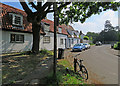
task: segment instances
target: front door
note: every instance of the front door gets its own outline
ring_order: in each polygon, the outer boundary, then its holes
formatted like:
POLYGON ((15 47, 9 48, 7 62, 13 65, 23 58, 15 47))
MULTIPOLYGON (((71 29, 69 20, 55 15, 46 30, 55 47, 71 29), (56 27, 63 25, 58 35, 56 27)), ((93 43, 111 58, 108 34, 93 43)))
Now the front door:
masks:
POLYGON ((71 43, 69 38, 69 48, 71 48, 71 43))
POLYGON ((67 47, 67 40, 65 38, 65 50, 67 47))

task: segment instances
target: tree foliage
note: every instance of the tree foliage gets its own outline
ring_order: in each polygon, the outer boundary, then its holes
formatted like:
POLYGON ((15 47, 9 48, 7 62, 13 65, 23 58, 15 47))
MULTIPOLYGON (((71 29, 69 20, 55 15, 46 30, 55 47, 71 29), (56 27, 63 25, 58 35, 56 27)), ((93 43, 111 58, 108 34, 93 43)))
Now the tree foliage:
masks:
MULTIPOLYGON (((85 22, 85 20, 94 14, 100 14, 100 12, 105 11, 108 9, 113 9, 111 10, 117 11, 117 9, 120 5, 120 3, 116 2, 56 2, 57 4, 58 17, 59 17, 60 24, 68 24, 70 22, 76 21, 74 22, 80 21, 81 23, 85 22)), ((41 2, 38 0, 39 1, 33 0, 28 0, 28 3, 30 4, 27 4, 26 0, 19 0, 20 2, 20 3, 27 14, 27 20, 32 23, 33 39, 33 45, 32 50, 33 52, 37 52, 39 51, 39 47, 40 35, 39 33, 41 28, 41 20, 45 18, 47 15, 47 14, 56 11, 53 8, 53 3, 55 2, 41 2), (28 5, 29 5, 34 9, 30 9, 28 5), (32 10, 35 9, 35 11, 32 10)))
POLYGON ((89 37, 87 36, 82 37, 85 39, 83 40, 89 40, 89 37))
POLYGON ((71 6, 68 7, 70 8, 63 8, 66 10, 62 12, 62 9, 59 13, 59 17, 61 22, 60 21, 61 25, 63 23, 69 24, 67 23, 72 22, 74 21, 76 22, 81 21, 79 22, 84 23, 86 19, 93 15, 98 14, 99 14, 103 11, 105 11, 109 9, 111 9, 115 11, 117 11, 117 10, 120 5, 120 3, 116 2, 72 2, 71 6))
POLYGON ((86 36, 87 35, 91 40, 91 41, 94 41, 96 38, 96 36, 97 38, 99 34, 94 32, 87 32, 86 36), (92 38, 93 39, 91 39, 91 38, 92 38))

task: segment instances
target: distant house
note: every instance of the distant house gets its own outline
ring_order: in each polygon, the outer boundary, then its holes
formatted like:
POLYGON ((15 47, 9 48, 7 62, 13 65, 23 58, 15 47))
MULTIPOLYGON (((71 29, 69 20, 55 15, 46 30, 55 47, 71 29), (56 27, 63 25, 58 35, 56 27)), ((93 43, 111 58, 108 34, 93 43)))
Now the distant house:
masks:
MULTIPOLYGON (((27 14, 23 11, 19 9, 13 7, 0 3, 0 8, 1 8, 0 10, 3 10, 0 12, 2 12, 0 16, 2 20, 2 27, 1 25, 0 30, 2 34, 2 40, 0 42, 2 42, 2 46, 1 44, 2 49, 1 52, 4 53, 11 52, 15 52, 26 51, 31 50, 33 41, 32 30, 32 24, 27 21, 27 14)), ((43 36, 46 34, 42 31, 40 31, 42 37, 43 36)))
POLYGON ((76 43, 80 43, 79 32, 75 30, 74 29, 73 27, 69 25, 67 26, 63 24, 68 34, 67 43, 67 45, 68 43, 67 48, 72 48, 74 44, 75 45, 76 43))
MULTIPOLYGON (((43 19, 42 22, 46 35, 42 38, 40 39, 43 40, 43 43, 41 43, 41 47, 42 49, 53 50, 54 48, 54 22, 50 20, 46 19, 43 19)), ((57 28, 57 49, 60 48, 65 48, 63 49, 67 48, 67 43, 66 39, 67 41, 67 36, 68 34, 63 26, 59 25, 57 28)))

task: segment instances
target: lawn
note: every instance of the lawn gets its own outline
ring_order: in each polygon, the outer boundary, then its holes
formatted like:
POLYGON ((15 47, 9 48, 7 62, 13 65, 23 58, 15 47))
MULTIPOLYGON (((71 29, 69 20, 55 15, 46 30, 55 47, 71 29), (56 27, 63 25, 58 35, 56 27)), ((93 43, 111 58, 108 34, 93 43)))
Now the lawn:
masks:
POLYGON ((25 75, 26 76, 32 71, 36 68, 37 64, 38 64, 43 60, 45 60, 48 56, 52 56, 53 54, 53 52, 51 51, 43 50, 42 49, 38 55, 31 55, 33 54, 29 55, 25 54, 25 52, 21 55, 16 56, 12 56, 4 58, 2 58, 2 83, 5 84, 10 84, 14 83, 18 80, 20 80, 24 79, 25 75))

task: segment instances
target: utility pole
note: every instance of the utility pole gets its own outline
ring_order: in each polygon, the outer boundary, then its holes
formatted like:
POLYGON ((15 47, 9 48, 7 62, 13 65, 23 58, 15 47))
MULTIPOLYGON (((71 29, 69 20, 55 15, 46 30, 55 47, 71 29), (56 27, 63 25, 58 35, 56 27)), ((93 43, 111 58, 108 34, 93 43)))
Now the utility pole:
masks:
POLYGON ((56 69, 57 55, 57 36, 56 32, 57 26, 57 6, 56 2, 53 3, 54 15, 54 54, 53 67, 53 77, 57 78, 56 77, 56 69))

